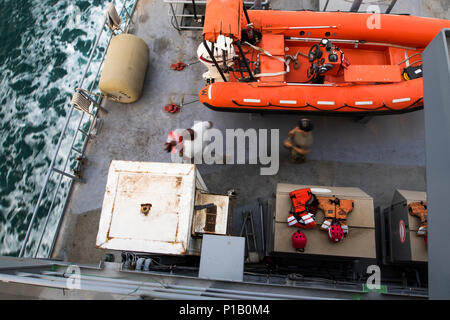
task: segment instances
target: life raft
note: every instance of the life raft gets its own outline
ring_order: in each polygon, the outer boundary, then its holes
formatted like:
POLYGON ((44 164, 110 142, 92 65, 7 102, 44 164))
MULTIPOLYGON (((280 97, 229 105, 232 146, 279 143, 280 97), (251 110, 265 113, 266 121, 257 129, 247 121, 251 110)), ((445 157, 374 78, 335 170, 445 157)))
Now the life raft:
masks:
POLYGON ((241 0, 211 0, 207 3, 203 33, 204 41, 199 47, 198 54, 200 61, 210 70, 203 75, 207 85, 199 91, 199 100, 208 107, 217 111, 318 113, 331 114, 387 114, 411 112, 423 108, 423 78, 422 53, 425 48, 442 29, 450 27, 450 21, 445 20, 399 15, 371 14, 365 13, 256 10, 246 10, 241 0))

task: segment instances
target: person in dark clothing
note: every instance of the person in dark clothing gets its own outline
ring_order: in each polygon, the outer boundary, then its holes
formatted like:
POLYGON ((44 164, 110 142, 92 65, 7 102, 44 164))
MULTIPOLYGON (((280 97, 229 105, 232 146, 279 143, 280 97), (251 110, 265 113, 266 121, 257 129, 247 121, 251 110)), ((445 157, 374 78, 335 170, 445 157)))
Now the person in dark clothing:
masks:
POLYGON ((302 163, 306 161, 306 156, 310 151, 312 147, 313 141, 312 131, 314 127, 313 123, 310 119, 302 118, 299 122, 297 126, 289 132, 288 138, 284 142, 285 147, 290 150, 290 159, 292 163, 302 163))

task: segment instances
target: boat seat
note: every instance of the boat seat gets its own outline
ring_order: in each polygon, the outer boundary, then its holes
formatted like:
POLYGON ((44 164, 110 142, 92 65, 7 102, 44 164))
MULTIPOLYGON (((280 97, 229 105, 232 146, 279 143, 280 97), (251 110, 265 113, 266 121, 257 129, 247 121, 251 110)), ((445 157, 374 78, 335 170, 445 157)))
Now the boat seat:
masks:
POLYGON ((399 82, 403 81, 402 74, 400 66, 394 65, 350 65, 344 72, 344 78, 345 82, 366 83, 371 82, 388 83, 399 82))
MULTIPOLYGON (((284 59, 285 55, 285 44, 284 35, 264 34, 261 42, 259 46, 269 52, 274 56, 280 57, 284 59)), ((277 73, 285 71, 285 64, 278 60, 268 56, 260 54, 261 73, 277 73)), ((263 77, 259 78, 263 81, 285 82, 285 75, 280 75, 276 76, 263 77)))

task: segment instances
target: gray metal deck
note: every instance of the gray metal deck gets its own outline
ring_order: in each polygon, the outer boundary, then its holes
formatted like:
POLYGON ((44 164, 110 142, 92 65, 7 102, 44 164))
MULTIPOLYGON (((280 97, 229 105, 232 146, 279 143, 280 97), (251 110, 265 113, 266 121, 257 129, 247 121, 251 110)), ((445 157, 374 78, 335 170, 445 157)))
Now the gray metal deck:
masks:
MULTIPOLYGON (((69 201, 54 252, 53 257, 81 263, 97 263, 104 252, 95 248, 95 240, 110 160, 128 160, 170 162, 170 155, 163 151, 165 139, 170 129, 191 127, 197 120, 211 120, 215 128, 223 130, 227 128, 255 128, 280 129, 280 140, 285 139, 289 130, 296 125, 298 117, 293 115, 269 115, 215 112, 197 102, 184 107, 180 113, 174 115, 163 112, 162 107, 169 102, 180 103, 182 94, 185 102, 196 100, 198 91, 203 87, 202 73, 206 71, 201 64, 195 64, 180 72, 170 70, 170 65, 181 60, 187 63, 195 62, 197 46, 201 41, 201 31, 185 31, 181 34, 171 27, 167 6, 161 1, 140 0, 134 16, 135 26, 133 33, 144 39, 150 48, 150 59, 142 98, 136 103, 124 105, 109 101, 105 104, 108 114, 102 115, 103 126, 99 134, 89 141, 86 153, 87 161, 82 173, 85 183, 76 183, 69 201)), ((299 165, 289 163, 287 149, 280 149, 280 168, 278 174, 273 176, 259 176, 259 165, 201 165, 197 167, 211 192, 224 192, 229 189, 235 189, 238 195, 236 207, 254 201, 259 197, 268 198, 275 192, 276 182, 286 183, 360 187, 374 198, 375 206, 388 206, 396 188, 426 191, 425 170, 424 114, 420 111, 411 114, 376 117, 366 124, 356 123, 353 118, 331 117, 311 117, 315 124, 313 149, 307 163, 299 165)), ((400 1, 395 12, 408 12, 428 16, 435 14, 422 5, 414 5, 415 1, 400 1)), ((312 9, 312 2, 290 1, 289 9, 312 9)), ((280 0, 273 0, 272 8, 282 9, 287 6, 280 0)), ((447 1, 425 1, 444 6, 448 18, 449 10, 447 1)), ((345 4, 342 10, 348 10, 349 1, 340 1, 345 4)), ((436 16, 442 17, 440 11, 436 16)))

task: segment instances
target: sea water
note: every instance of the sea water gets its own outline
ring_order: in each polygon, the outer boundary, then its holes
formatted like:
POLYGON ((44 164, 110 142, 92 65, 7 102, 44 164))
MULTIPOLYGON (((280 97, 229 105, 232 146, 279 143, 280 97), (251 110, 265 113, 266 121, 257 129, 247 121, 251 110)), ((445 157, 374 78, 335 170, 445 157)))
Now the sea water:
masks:
MULTIPOLYGON (((104 20, 103 10, 109 1, 105 0, 0 0, 0 134, 1 138, 0 149, 0 255, 17 255, 24 239, 35 206, 45 180, 61 132, 68 112, 70 99, 81 79, 96 37, 104 20)), ((69 178, 64 178, 63 183, 56 197, 55 208, 50 215, 49 221, 38 256, 45 256, 51 246, 69 185, 69 178)), ((25 255, 33 255, 42 232, 50 203, 59 177, 53 173, 43 203, 43 207, 39 210, 25 255)), ((62 151, 56 161, 56 167, 62 169, 80 118, 81 113, 75 110, 67 133, 62 143, 62 151)), ((106 28, 100 42, 100 48, 96 51, 92 68, 86 83, 92 80, 109 37, 106 28)), ((123 0, 114 1, 118 11, 122 8, 123 0)), ((133 1, 126 1, 127 8, 132 6, 133 1)), ((82 142, 79 138, 76 145, 80 148, 82 142)), ((70 160, 69 173, 74 161, 70 160)))

